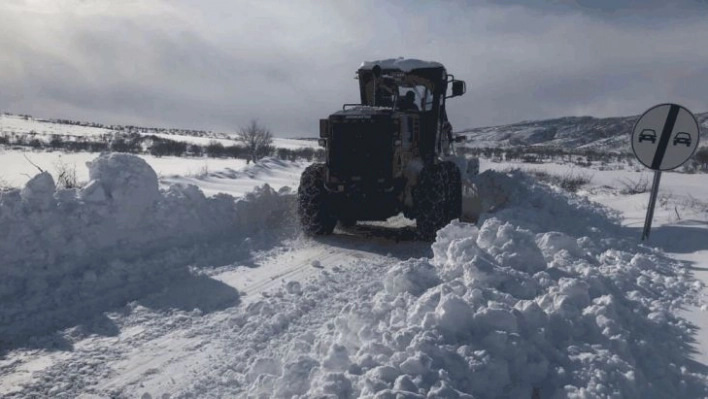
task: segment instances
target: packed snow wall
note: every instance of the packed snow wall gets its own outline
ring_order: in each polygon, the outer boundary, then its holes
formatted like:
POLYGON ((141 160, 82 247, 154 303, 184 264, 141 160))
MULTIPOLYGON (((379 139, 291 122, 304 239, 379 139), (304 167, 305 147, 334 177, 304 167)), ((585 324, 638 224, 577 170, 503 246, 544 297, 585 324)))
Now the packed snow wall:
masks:
MULTIPOLYGON (((455 221, 438 232, 431 258, 410 258, 381 273, 374 264, 362 274, 377 276, 367 280, 358 275, 356 287, 339 299, 346 302, 338 316, 320 328, 292 336, 290 346, 274 355, 266 352, 231 366, 244 376, 247 395, 270 397, 304 395, 308 397, 415 398, 695 398, 708 396, 705 368, 690 360, 693 326, 676 315, 681 306, 696 299, 702 286, 680 262, 639 244, 635 233, 622 228, 613 213, 582 198, 567 195, 539 185, 521 173, 503 173, 487 171, 474 180, 482 190, 490 190, 505 198, 504 205, 482 215, 477 225, 455 221)), ((279 310, 283 315, 250 318, 242 331, 288 317, 288 306, 300 312, 333 283, 325 276, 322 284, 312 283, 297 291, 302 303, 274 296, 263 300, 259 307, 279 310)), ((342 292, 347 287, 331 287, 342 292)))
POLYGON ((189 261, 210 253, 207 244, 219 241, 222 248, 237 247, 244 244, 244 238, 265 229, 275 229, 287 222, 294 208, 294 195, 286 188, 277 193, 266 185, 239 199, 226 195, 218 195, 208 198, 195 186, 172 186, 167 190, 159 190, 157 174, 143 159, 129 154, 105 154, 88 163, 90 182, 81 189, 58 189, 51 175, 46 172, 38 174, 20 190, 6 191, 0 194, 0 314, 0 341, 7 343, 60 326, 67 320, 75 320, 98 309, 130 300, 156 282, 170 278, 171 273, 184 271, 189 261))

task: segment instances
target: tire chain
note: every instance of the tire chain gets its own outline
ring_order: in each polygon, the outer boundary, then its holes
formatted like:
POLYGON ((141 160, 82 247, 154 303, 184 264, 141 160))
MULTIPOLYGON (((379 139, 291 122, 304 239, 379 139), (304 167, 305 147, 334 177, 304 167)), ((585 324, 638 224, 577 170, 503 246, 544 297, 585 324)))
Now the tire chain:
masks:
POLYGON ((331 233, 336 223, 336 219, 331 213, 328 208, 327 193, 323 185, 324 181, 325 166, 321 164, 315 164, 306 168, 302 175, 300 185, 298 189, 298 212, 302 226, 306 233, 318 235, 331 233))

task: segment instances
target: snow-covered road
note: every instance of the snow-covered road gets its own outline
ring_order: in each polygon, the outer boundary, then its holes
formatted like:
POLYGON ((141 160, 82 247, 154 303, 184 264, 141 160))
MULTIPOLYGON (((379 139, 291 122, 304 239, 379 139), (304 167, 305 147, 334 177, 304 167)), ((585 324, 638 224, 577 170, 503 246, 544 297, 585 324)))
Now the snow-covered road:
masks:
MULTIPOLYGON (((14 266, 0 269, 5 281, 17 281, 22 288, 0 284, 1 317, 15 322, 1 330, 21 335, 0 349, 0 396, 11 398, 218 398, 222 397, 381 398, 460 398, 531 397, 535 391, 543 398, 699 398, 708 397, 708 367, 694 360, 695 327, 680 316, 681 309, 700 304, 702 285, 684 263, 660 249, 638 243, 630 209, 613 201, 624 201, 622 196, 594 197, 630 217, 624 220, 596 203, 539 185, 523 174, 486 172, 479 178, 504 193, 509 202, 495 212, 483 216, 478 225, 455 222, 440 231, 434 245, 414 240, 411 223, 401 218, 385 223, 362 224, 329 237, 310 239, 300 236, 294 221, 292 191, 260 188, 238 200, 220 194, 208 198, 189 187, 157 193, 157 177, 123 156, 97 161, 91 174, 98 182, 53 204, 46 179, 39 178, 21 193, 0 198, 0 224, 15 227, 0 260, 14 266), (105 243, 93 236, 106 234, 108 224, 128 256, 113 259, 117 252, 86 256, 85 246, 105 243), (30 257, 14 247, 32 245, 27 236, 46 243, 61 237, 63 244, 54 248, 38 245, 30 257), (42 266, 61 267, 60 279, 42 266), (154 198, 136 208, 134 199, 154 198), (113 299, 100 301, 102 289, 113 299), (22 227, 19 220, 31 220, 31 227, 22 227), (65 263, 66 256, 81 262, 65 263), (54 324, 42 318, 51 314, 54 324)), ((281 176, 283 186, 300 164, 215 177, 220 185, 281 176)), ((685 256, 701 256, 704 250, 699 242, 680 241, 685 256)), ((214 176, 203 179, 205 184, 214 184, 214 176)))
POLYGON ((233 288, 232 295, 220 294, 230 304, 227 308, 207 313, 199 310, 202 301, 214 302, 214 289, 206 283, 201 291, 178 281, 165 291, 152 294, 107 315, 108 320, 99 318, 82 327, 90 335, 72 344, 71 350, 54 352, 39 350, 2 367, 4 397, 126 397, 183 397, 232 397, 258 390, 243 384, 263 372, 268 373, 264 361, 254 362, 253 357, 283 359, 300 344, 292 340, 306 331, 315 331, 333 320, 356 290, 374 282, 397 262, 412 257, 429 256, 430 246, 419 242, 397 243, 385 235, 387 228, 359 227, 374 236, 371 240, 341 230, 337 236, 314 241, 302 238, 290 239, 274 248, 215 269, 203 277, 233 288), (161 304, 179 304, 178 296, 189 296, 194 310, 182 305, 178 310, 163 308, 161 304), (24 389, 16 390, 20 383, 27 384, 24 389), (100 324, 111 324, 110 329, 100 324))

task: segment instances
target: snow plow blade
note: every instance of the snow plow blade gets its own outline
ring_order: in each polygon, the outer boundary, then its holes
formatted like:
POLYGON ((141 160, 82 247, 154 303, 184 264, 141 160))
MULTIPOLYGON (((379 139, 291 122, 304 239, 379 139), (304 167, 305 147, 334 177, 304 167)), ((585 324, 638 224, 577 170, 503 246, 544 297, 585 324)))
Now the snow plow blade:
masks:
POLYGON ((480 217, 483 213, 492 212, 507 203, 509 199, 509 190, 503 187, 503 183, 496 178, 500 173, 492 171, 486 171, 480 174, 478 159, 471 159, 467 161, 466 172, 462 181, 462 213, 460 217, 460 221, 468 223, 477 223, 480 217))

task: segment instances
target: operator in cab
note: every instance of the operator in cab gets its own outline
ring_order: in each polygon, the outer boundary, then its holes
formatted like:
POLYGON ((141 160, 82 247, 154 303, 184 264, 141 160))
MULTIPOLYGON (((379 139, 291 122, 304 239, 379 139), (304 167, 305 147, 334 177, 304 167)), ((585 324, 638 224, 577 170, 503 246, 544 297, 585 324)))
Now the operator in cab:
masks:
POLYGON ((399 102, 398 106, 401 111, 419 111, 418 107, 415 103, 415 94, 412 90, 407 92, 403 97, 399 98, 399 102))

